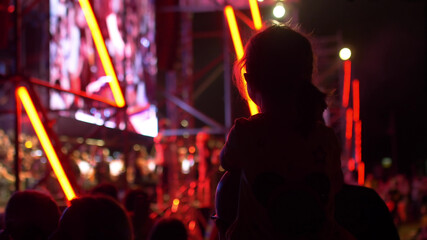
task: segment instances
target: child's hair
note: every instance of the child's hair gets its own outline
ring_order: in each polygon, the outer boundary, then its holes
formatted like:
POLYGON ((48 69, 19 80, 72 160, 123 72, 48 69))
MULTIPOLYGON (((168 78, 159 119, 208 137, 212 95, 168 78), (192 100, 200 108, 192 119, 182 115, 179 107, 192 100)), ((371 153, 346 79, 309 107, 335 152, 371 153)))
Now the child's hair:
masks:
POLYGON ((273 25, 269 27, 253 36, 246 45, 244 57, 235 63, 234 68, 234 80, 242 96, 246 96, 243 72, 246 72, 249 77, 246 80, 251 89, 259 93, 263 105, 268 104, 270 108, 282 107, 287 103, 296 103, 298 119, 304 121, 315 122, 326 107, 325 96, 311 83, 314 66, 314 60, 313 53, 310 41, 305 36, 288 26, 282 25, 273 25))

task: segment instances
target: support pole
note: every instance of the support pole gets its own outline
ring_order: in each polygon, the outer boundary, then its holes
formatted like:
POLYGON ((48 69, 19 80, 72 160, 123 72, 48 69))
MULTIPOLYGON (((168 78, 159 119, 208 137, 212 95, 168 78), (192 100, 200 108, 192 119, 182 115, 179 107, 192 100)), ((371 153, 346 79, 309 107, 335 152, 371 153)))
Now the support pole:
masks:
POLYGON ((226 134, 227 134, 232 125, 231 106, 231 74, 229 48, 228 34, 227 22, 224 16, 223 19, 223 40, 224 48, 223 46, 224 56, 224 120, 225 130, 226 134))
MULTIPOLYGON (((20 169, 21 167, 19 153, 20 146, 20 142, 19 138, 21 131, 21 103, 18 97, 16 95, 15 97, 16 108, 15 119, 15 148, 14 163, 15 183, 15 191, 19 191, 20 189, 20 177, 19 179, 20 173, 20 169)), ((15 95, 16 90, 18 86, 17 82, 15 85, 15 91, 12 93, 15 95)))
MULTIPOLYGON (((21 130, 21 107, 20 102, 16 96, 15 98, 16 104, 15 127, 15 150, 14 161, 15 183, 15 191, 20 191, 20 180, 19 176, 20 172, 20 160, 19 153, 20 143, 19 139, 21 130)), ((21 14, 21 0, 15 0, 15 29, 16 47, 15 52, 16 50, 15 61, 15 76, 18 76, 21 72, 21 50, 22 52, 21 45, 22 44, 21 37, 21 27, 22 23, 21 14)), ((15 96, 15 92, 18 86, 18 79, 14 79, 15 81, 15 90, 13 93, 15 96)))

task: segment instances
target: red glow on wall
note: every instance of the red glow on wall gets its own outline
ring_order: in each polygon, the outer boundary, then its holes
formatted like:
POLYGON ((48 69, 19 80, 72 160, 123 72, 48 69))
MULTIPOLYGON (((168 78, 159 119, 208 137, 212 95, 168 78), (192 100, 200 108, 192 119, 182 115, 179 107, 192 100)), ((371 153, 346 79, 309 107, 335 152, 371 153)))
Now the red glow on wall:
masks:
POLYGON ((353 95, 353 99, 354 121, 359 121, 360 117, 360 95, 359 84, 359 80, 355 79, 352 82, 353 95))
POLYGON ((352 138, 353 126, 353 110, 350 108, 346 110, 346 135, 345 133, 346 139, 350 139, 352 138))
POLYGON ((350 60, 346 60, 345 62, 344 60, 344 76, 343 89, 343 93, 342 106, 346 108, 348 106, 349 100, 350 89, 351 79, 351 62, 350 60))

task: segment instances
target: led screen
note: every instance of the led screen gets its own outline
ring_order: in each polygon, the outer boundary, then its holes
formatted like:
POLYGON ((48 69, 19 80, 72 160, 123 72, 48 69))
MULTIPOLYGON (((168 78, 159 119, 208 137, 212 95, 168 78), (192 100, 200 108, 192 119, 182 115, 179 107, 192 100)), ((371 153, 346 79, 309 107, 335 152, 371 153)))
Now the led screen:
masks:
MULTIPOLYGON (((127 1, 117 0, 91 0, 90 2, 118 79, 125 97, 129 119, 127 128, 144 135, 151 136, 157 136, 157 126, 156 107, 154 103, 154 90, 157 71, 157 59, 155 49, 155 21, 154 4, 149 0, 131 0, 127 1)), ((111 79, 105 73, 84 14, 78 0, 50 0, 50 38, 49 47, 50 83, 67 90, 82 91, 114 101, 111 89, 108 83, 111 79)), ((50 94, 50 110, 75 110, 74 117, 79 120, 108 127, 124 129, 126 118, 117 113, 117 109, 95 101, 90 101, 68 93, 52 90, 50 94)))

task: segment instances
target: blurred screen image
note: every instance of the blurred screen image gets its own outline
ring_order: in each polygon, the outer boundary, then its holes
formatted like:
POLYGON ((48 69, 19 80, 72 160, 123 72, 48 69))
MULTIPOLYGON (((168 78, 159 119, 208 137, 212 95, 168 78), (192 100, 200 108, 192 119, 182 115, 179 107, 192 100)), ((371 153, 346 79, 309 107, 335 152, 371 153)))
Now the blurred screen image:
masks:
MULTIPOLYGON (((129 118, 127 128, 137 133, 148 136, 156 136, 158 132, 155 101, 155 82, 157 71, 157 61, 155 41, 155 17, 154 4, 149 0, 90 0, 91 5, 124 95, 127 106, 127 114, 129 118)), ((84 15, 78 0, 50 0, 50 23, 49 28, 50 34, 49 51, 50 83, 68 90, 80 91, 114 100, 110 87, 108 83, 110 79, 105 73, 99 57, 84 15)), ((108 108, 102 103, 87 100, 69 93, 51 90, 49 104, 51 110, 62 110, 77 109, 74 117, 78 120, 113 128, 125 129, 124 117, 117 114, 117 109, 112 107, 108 108)))

